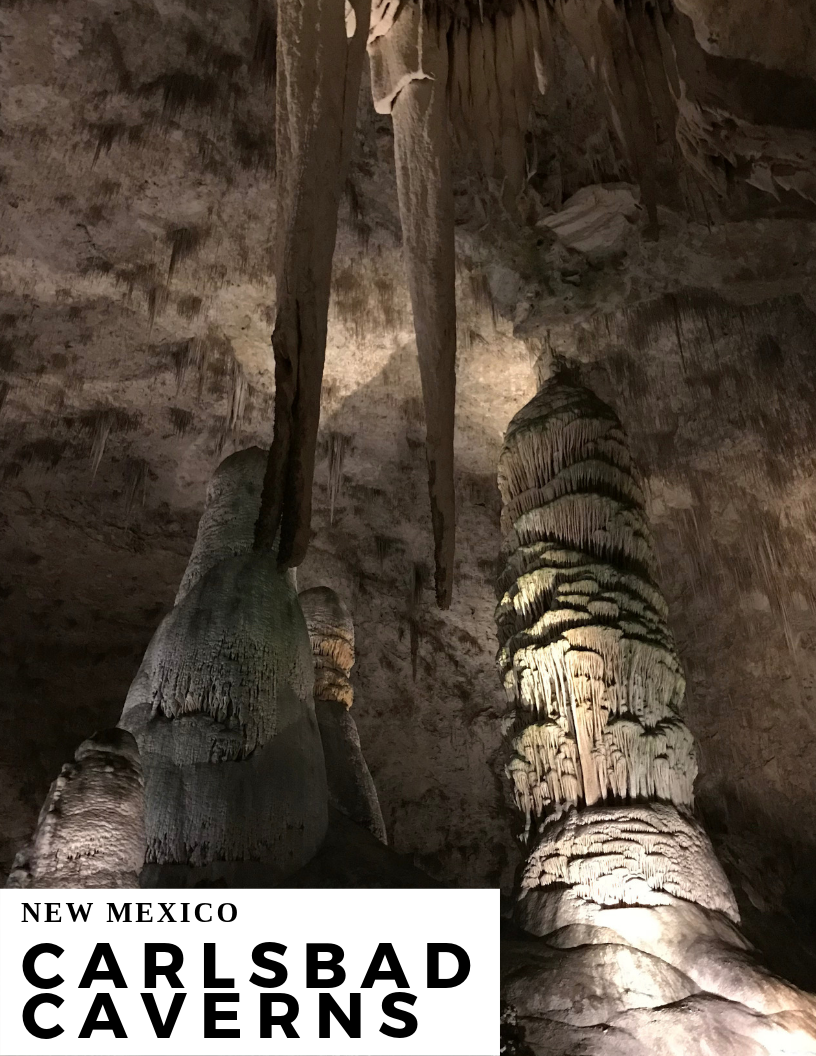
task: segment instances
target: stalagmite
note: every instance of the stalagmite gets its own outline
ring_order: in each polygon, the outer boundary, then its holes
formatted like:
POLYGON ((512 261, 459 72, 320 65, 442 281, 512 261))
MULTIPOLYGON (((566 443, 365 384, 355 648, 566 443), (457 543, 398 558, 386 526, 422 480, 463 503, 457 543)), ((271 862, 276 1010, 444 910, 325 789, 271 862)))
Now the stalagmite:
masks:
POLYGON ((692 814, 696 766, 693 740, 679 713, 684 693, 684 677, 667 622, 667 606, 656 584, 657 561, 645 514, 643 494, 621 425, 611 408, 565 374, 558 374, 515 416, 507 431, 497 474, 503 502, 503 570, 498 580, 499 667, 513 712, 507 727, 511 753, 508 766, 529 849, 515 908, 518 937, 503 944, 503 993, 514 1030, 523 1029, 526 1051, 542 1056, 573 1053, 690 1056, 726 1053, 816 1053, 816 1001, 760 968, 735 926, 739 919, 733 894, 706 835, 692 814))
POLYGON ((308 634, 291 576, 279 573, 276 553, 252 551, 253 523, 257 515, 265 458, 257 447, 226 458, 211 482, 193 553, 174 607, 156 631, 128 695, 120 724, 138 740, 145 776, 147 863, 142 884, 188 885, 205 881, 223 881, 232 886, 262 886, 295 871, 312 857, 325 836, 327 824, 327 790, 323 753, 313 703, 314 672, 308 634))
POLYGON ((610 409, 579 387, 562 384, 544 390, 510 423, 499 467, 499 485, 504 502, 505 560, 504 590, 497 612, 501 648, 499 660, 507 695, 516 705, 515 755, 511 765, 518 804, 524 810, 528 829, 543 816, 579 804, 591 806, 612 797, 648 797, 690 808, 696 767, 692 741, 676 712, 685 690, 682 671, 666 626, 666 607, 654 585, 656 562, 639 484, 620 424, 610 409))
POLYGON ((354 630, 351 616, 335 592, 324 586, 303 591, 299 596, 309 632, 315 664, 315 707, 325 755, 330 805, 366 828, 383 843, 387 842, 384 823, 375 786, 362 752, 356 725, 349 711, 355 698, 349 675, 354 662, 354 630))
POLYGON ((145 858, 144 786, 138 748, 133 737, 124 730, 113 729, 98 733, 81 744, 75 754, 74 762, 64 765, 59 776, 52 784, 40 813, 32 842, 15 860, 7 886, 19 888, 138 888, 138 876, 145 858))
POLYGON ((374 9, 369 44, 375 109, 382 113, 391 113, 394 126, 397 183, 407 273, 412 302, 426 421, 426 449, 435 551, 437 604, 447 609, 452 599, 455 539, 455 499, 453 465, 456 347, 454 219, 447 99, 448 68, 447 21, 435 13, 426 17, 423 2, 403 4, 385 32, 381 28, 393 9, 388 0, 379 0, 374 9))
POLYGON ((277 307, 273 344, 275 359, 275 424, 255 542, 260 551, 271 551, 279 532, 278 561, 284 567, 296 566, 303 560, 309 539, 312 488, 326 338, 332 261, 336 236, 338 210, 354 133, 359 86, 370 15, 370 0, 353 0, 353 18, 347 18, 344 5, 336 0, 293 0, 278 5, 276 113, 277 195, 276 263, 277 307))

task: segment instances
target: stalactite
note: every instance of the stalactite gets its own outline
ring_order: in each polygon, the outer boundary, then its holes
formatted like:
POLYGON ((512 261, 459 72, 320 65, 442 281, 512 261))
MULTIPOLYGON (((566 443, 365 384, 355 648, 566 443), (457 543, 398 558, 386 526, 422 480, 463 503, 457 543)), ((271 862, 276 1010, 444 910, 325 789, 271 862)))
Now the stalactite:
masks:
POLYGON ((278 561, 284 568, 298 565, 305 555, 310 533, 312 487, 326 337, 332 263, 340 198, 345 181, 353 136, 362 64, 370 17, 370 0, 354 0, 355 35, 349 40, 344 6, 333 0, 307 0, 279 5, 277 23, 276 151, 277 155, 277 241, 276 252, 277 310, 273 341, 276 380, 274 437, 270 453, 256 535, 256 547, 270 552, 279 533, 278 561))
POLYGON ((387 842, 384 822, 375 786, 363 754, 356 724, 350 713, 354 698, 350 675, 355 659, 354 627, 350 614, 335 592, 324 586, 303 591, 299 596, 309 632, 315 666, 315 705, 325 755, 330 804, 336 809, 367 829, 383 843, 387 842))
POLYGON ((447 609, 452 599, 455 541, 455 494, 453 469, 456 339, 454 216, 447 101, 448 66, 447 21, 438 16, 426 18, 422 3, 403 5, 388 31, 369 40, 375 107, 381 112, 390 112, 393 120, 398 193, 408 282, 412 301, 426 423, 426 450, 435 552, 437 604, 447 609))
POLYGON ((341 433, 333 431, 329 435, 328 441, 329 483, 328 487, 330 515, 330 524, 334 524, 334 516, 336 504, 341 492, 343 477, 343 470, 348 443, 348 437, 341 433))
POLYGON ((112 729, 95 735, 82 743, 76 751, 74 762, 63 766, 60 776, 53 782, 40 813, 32 842, 15 860, 7 886, 21 888, 125 888, 138 886, 138 876, 145 858, 144 784, 138 749, 134 738, 124 730, 112 729))

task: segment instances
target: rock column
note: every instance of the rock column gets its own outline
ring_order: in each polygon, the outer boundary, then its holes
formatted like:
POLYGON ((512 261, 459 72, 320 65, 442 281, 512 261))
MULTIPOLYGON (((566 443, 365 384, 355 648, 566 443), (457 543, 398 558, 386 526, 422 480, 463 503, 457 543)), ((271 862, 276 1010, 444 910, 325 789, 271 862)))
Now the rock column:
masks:
POLYGON ((642 491, 623 430, 612 408, 563 373, 551 379, 513 419, 506 434, 498 476, 503 502, 503 569, 498 582, 499 666, 512 711, 506 723, 511 754, 508 767, 528 849, 516 903, 515 918, 528 937, 504 944, 504 993, 510 1016, 534 1053, 582 1053, 632 1054, 657 1051, 668 1054, 816 1051, 815 1001, 759 968, 737 929, 736 902, 708 838, 693 815, 694 743, 679 713, 685 686, 657 579, 657 563, 642 491))

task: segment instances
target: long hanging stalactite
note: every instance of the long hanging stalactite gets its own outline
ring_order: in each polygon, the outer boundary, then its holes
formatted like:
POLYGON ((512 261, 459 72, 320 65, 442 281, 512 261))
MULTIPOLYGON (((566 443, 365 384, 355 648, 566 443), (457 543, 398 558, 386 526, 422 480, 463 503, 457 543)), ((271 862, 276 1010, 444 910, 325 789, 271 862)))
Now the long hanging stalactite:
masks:
POLYGON ((312 485, 319 418, 332 266, 339 206, 355 128, 359 87, 369 20, 370 0, 355 0, 352 19, 338 0, 284 0, 278 10, 276 122, 277 184, 276 266, 277 306, 273 343, 275 362, 275 423, 256 534, 256 548, 271 550, 279 533, 278 560, 283 567, 297 566, 305 555, 310 533, 312 485))
MULTIPOLYGON (((405 5, 387 33, 373 34, 369 46, 375 109, 393 117, 398 196, 408 283, 411 295, 426 422, 426 449, 435 555, 437 604, 447 609, 452 599, 455 541, 454 438, 456 338, 454 215, 447 96, 448 71, 447 18, 426 15, 423 2, 405 5)), ((391 14, 387 2, 379 7, 380 23, 391 14)))

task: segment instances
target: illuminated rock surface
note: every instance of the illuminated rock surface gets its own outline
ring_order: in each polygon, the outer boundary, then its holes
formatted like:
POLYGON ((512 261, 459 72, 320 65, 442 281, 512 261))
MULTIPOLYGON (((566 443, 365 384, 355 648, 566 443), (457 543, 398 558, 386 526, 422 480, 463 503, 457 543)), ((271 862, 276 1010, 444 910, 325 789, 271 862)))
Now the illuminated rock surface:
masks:
POLYGON ((130 888, 138 886, 138 876, 145 858, 144 785, 137 744, 127 731, 113 729, 100 732, 82 743, 76 751, 74 761, 64 765, 58 778, 53 782, 42 808, 31 844, 17 856, 6 886, 29 888, 130 888))
POLYGON ((674 1054, 816 1052, 816 1000, 761 968, 734 925, 740 920, 734 897, 708 838, 691 814, 696 763, 692 738, 679 714, 685 684, 656 579, 656 564, 641 491, 620 423, 612 410, 580 384, 557 372, 509 425, 499 466, 503 511, 505 569, 499 579, 499 664, 513 711, 507 728, 512 756, 508 766, 529 847, 514 916, 523 931, 503 943, 503 989, 507 1050, 553 1056, 577 1052, 634 1054, 657 1051, 674 1054))

